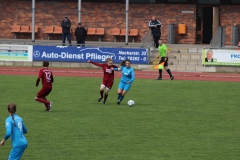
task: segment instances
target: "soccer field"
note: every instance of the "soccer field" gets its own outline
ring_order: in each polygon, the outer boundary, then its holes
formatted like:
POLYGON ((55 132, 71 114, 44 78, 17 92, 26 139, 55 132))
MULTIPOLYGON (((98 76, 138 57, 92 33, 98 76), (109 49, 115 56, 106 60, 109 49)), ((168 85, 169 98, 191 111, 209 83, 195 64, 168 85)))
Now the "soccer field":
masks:
MULTIPOLYGON (((54 103, 51 112, 44 112, 44 105, 35 101, 34 97, 41 87, 35 87, 36 76, 14 76, 0 75, 0 108, 0 136, 3 137, 5 133, 5 126, 4 121, 9 115, 7 111, 7 105, 11 102, 17 103, 17 114, 22 117, 28 129, 28 133, 26 137, 28 141, 28 147, 21 160, 134 160, 235 160, 240 159, 240 124, 239 87, 239 83, 233 82, 182 81, 173 81, 165 80, 161 81, 136 79, 120 106, 116 105, 117 99, 117 86, 120 79, 116 79, 113 88, 110 92, 106 105, 97 102, 99 95, 99 89, 102 78, 59 77, 55 77, 55 81, 53 84, 53 90, 47 98, 54 103), (135 101, 135 107, 127 107, 127 101, 131 99, 135 101)), ((4 147, 0 147, 0 160, 7 159, 11 148, 10 138, 6 143, 4 147)))

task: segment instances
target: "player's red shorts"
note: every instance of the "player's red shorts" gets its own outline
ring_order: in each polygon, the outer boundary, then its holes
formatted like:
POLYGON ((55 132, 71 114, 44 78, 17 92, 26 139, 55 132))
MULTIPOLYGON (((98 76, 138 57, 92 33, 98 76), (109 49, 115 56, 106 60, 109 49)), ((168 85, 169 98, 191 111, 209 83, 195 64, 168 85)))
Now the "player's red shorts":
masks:
POLYGON ((40 98, 44 98, 51 92, 52 88, 53 87, 42 87, 42 89, 37 93, 36 97, 40 98))
POLYGON ((113 85, 113 82, 115 81, 109 80, 105 80, 102 82, 102 86, 103 85, 109 89, 111 89, 113 85))

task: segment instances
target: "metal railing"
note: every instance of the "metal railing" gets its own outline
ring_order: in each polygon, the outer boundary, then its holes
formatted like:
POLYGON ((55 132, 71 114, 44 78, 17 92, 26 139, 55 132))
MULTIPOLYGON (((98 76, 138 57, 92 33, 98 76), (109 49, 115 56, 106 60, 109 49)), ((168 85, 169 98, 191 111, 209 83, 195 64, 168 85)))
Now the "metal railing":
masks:
POLYGON ((142 48, 147 47, 148 48, 152 46, 154 46, 152 34, 151 30, 150 28, 144 36, 141 42, 141 44, 142 48))
POLYGON ((226 35, 226 27, 222 26, 219 26, 212 39, 210 43, 210 47, 212 48, 216 48, 225 47, 226 35))

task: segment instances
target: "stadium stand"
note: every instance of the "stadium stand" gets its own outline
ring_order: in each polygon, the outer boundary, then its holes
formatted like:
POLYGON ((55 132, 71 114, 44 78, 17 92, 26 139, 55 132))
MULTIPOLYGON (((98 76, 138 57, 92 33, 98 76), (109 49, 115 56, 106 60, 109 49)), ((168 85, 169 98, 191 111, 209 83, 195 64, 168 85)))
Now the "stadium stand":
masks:
POLYGON ((130 29, 129 36, 129 37, 133 37, 132 42, 134 42, 134 38, 138 36, 139 32, 138 34, 138 29, 130 29))
MULTIPOLYGON (((38 31, 38 26, 35 26, 34 28, 34 32, 37 33, 38 31)), ((32 33, 32 26, 30 26, 30 31, 29 29, 28 33, 32 33)))
POLYGON ((120 36, 126 36, 126 29, 121 29, 120 34, 120 36))
POLYGON ((96 29, 94 28, 88 28, 87 33, 87 35, 95 35, 96 31, 96 29))
POLYGON ((115 28, 113 29, 112 30, 111 36, 114 36, 114 42, 116 42, 117 35, 118 37, 120 34, 120 29, 119 28, 115 28))
POLYGON ((101 41, 101 37, 103 36, 105 32, 104 28, 97 28, 96 31, 95 35, 98 35, 99 37, 99 41, 101 41))
POLYGON ((23 33, 29 33, 29 26, 21 26, 20 29, 20 31, 18 32, 23 33))
POLYGON ((50 40, 50 34, 53 34, 54 27, 52 26, 48 26, 45 28, 45 32, 44 33, 48 35, 48 40, 50 40))
POLYGON ((12 25, 12 29, 11 32, 14 33, 14 39, 18 38, 17 37, 17 33, 20 32, 20 26, 18 25, 14 25, 13 27, 12 25))
MULTIPOLYGON (((26 26, 14 25, 16 26, 12 26, 12 28, 11 32, 14 33, 15 37, 14 35, 14 39, 17 39, 17 33, 32 33, 32 27, 30 26, 26 26)), ((35 28, 34 32, 37 33, 38 32, 38 28, 36 25, 35 28)))
POLYGON ((54 27, 53 35, 54 34, 62 34, 62 27, 54 27))

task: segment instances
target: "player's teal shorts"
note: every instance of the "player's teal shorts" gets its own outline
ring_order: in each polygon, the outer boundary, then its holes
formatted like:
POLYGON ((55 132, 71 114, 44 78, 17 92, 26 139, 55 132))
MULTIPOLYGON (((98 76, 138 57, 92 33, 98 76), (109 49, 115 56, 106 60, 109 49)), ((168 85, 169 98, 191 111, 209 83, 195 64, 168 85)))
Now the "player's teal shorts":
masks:
POLYGON ((131 83, 129 84, 122 82, 120 82, 118 88, 122 90, 129 91, 129 90, 131 87, 131 83))
POLYGON ((9 156, 8 160, 20 160, 24 152, 27 147, 27 145, 23 145, 23 146, 16 147, 12 148, 12 149, 9 156))

